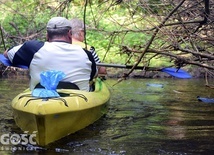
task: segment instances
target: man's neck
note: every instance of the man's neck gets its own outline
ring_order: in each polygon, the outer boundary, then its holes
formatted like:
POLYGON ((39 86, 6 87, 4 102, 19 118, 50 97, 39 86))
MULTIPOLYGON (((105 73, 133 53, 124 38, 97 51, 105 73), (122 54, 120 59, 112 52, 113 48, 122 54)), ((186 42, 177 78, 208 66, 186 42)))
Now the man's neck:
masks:
POLYGON ((64 38, 54 38, 47 41, 51 42, 62 42, 71 43, 71 41, 70 40, 63 37, 64 38))
POLYGON ((79 40, 80 39, 72 38, 72 42, 83 42, 79 40))

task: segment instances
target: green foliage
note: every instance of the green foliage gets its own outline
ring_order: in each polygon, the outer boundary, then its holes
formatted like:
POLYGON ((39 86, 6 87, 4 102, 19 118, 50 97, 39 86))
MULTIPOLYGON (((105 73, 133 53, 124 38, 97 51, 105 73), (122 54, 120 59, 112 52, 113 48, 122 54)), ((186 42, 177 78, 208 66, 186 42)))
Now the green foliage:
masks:
MULTIPOLYGON (((119 63, 123 64, 127 62, 131 64, 135 63, 139 57, 137 54, 123 53, 123 46, 135 47, 137 45, 141 45, 140 50, 145 46, 151 35, 143 32, 139 32, 140 28, 141 29, 149 25, 147 23, 137 22, 142 16, 136 16, 133 12, 140 8, 136 8, 136 10, 130 10, 129 5, 134 5, 139 1, 135 0, 131 1, 130 0, 128 4, 122 3, 119 5, 110 5, 106 2, 98 0, 94 1, 90 1, 86 10, 86 24, 90 26, 87 30, 87 44, 95 47, 98 54, 103 62, 110 63, 119 63), (134 21, 130 20, 134 15, 134 21), (131 29, 136 31, 127 31, 131 29), (130 60, 130 56, 132 57, 130 60)), ((4 3, 3 7, 5 11, 0 10, 2 13, 0 16, 4 30, 9 33, 10 36, 19 36, 22 38, 22 42, 26 40, 30 36, 34 34, 40 34, 33 37, 41 40, 45 40, 45 30, 46 24, 49 19, 54 16, 64 16, 70 19, 74 17, 83 18, 84 5, 85 1, 79 1, 75 0, 69 5, 64 3, 68 1, 36 0, 26 0, 12 1, 12 0, 4 3)), ((12 40, 9 39, 5 42, 7 47, 13 46, 15 44, 20 43, 20 38, 12 40)), ((149 3, 159 3, 160 0, 154 0, 149 3)), ((154 59, 155 63, 158 64, 158 59, 154 59)), ((149 62, 153 63, 153 59, 149 62)), ((155 11, 156 7, 155 6, 153 11, 155 11)), ((162 42, 160 41, 158 44, 162 42)))
MULTIPOLYGON (((49 16, 51 13, 51 8, 46 5, 42 5, 42 3, 38 0, 20 0, 20 1, 13 2, 15 1, 9 1, 5 2, 3 6, 5 11, 3 15, 2 16, 0 15, 2 22, 1 24, 5 31, 12 37, 14 36, 13 41, 9 40, 5 42, 7 47, 13 46, 14 45, 18 43, 21 43, 20 40, 24 41, 28 39, 28 37, 37 33, 44 34, 38 36, 39 38, 38 39, 44 40, 45 38, 45 31, 42 31, 45 29, 47 21, 48 21, 50 17, 49 16), (20 37, 15 37, 18 36, 20 37)), ((33 37, 36 38, 38 37, 33 37)))

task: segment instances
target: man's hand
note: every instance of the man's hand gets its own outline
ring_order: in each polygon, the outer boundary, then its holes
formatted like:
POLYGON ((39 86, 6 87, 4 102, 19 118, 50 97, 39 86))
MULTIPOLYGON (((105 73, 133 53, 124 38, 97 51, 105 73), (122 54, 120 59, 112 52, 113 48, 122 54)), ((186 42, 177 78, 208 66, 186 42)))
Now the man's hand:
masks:
POLYGON ((8 53, 8 49, 6 50, 5 51, 3 54, 6 58, 8 58, 7 51, 8 53))

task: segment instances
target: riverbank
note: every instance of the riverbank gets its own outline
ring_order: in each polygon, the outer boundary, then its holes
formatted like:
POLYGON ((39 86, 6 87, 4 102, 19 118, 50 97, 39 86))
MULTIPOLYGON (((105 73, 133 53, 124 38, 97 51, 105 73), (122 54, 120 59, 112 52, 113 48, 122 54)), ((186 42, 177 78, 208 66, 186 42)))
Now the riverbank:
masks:
MULTIPOLYGON (((146 71, 140 70, 136 70, 132 72, 129 77, 132 78, 171 78, 172 76, 166 73, 159 71, 146 71)), ((111 78, 119 78, 123 76, 125 74, 129 72, 129 69, 123 69, 111 68, 107 68, 108 75, 107 76, 111 78)), ((206 73, 205 70, 200 69, 195 67, 196 68, 181 68, 184 70, 191 75, 192 75, 193 78, 204 78, 206 73)), ((209 74, 208 77, 213 78, 209 74)))
MULTIPOLYGON (((129 77, 132 78, 171 78, 172 76, 163 72, 159 71, 148 71, 136 70, 132 72, 129 77)), ((5 66, 2 64, 0 64, 0 76, 4 77, 23 76, 27 76, 29 75, 29 71, 25 69, 15 67, 11 67, 5 66)), ((107 68, 107 73, 109 74, 105 75, 110 78, 120 78, 124 76, 124 74, 125 74, 129 72, 129 69, 113 68, 107 68)), ((181 68, 190 74, 194 78, 205 78, 206 73, 205 70, 200 69, 195 67, 193 69, 193 67, 191 68, 181 68)), ((212 76, 208 75, 206 75, 210 78, 214 78, 212 76)))
POLYGON ((25 69, 14 67, 8 66, 4 66, 4 65, 0 63, 0 77, 7 77, 22 76, 27 76, 29 75, 29 71, 25 69))

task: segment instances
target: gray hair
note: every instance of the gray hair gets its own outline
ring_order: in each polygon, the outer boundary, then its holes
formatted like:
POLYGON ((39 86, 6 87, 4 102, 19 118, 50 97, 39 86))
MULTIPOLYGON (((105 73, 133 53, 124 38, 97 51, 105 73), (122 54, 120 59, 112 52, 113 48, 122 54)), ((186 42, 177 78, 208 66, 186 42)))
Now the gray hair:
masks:
POLYGON ((72 34, 74 37, 78 37, 79 35, 79 31, 84 30, 84 22, 81 20, 77 18, 73 18, 71 21, 72 30, 72 34))

